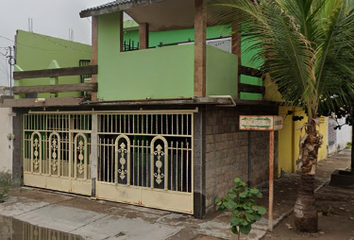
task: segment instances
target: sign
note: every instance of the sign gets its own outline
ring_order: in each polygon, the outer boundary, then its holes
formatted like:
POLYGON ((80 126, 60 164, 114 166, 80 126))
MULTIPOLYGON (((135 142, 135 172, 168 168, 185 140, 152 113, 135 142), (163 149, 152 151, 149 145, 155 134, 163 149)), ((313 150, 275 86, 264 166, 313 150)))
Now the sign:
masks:
POLYGON ((267 131, 272 131, 281 130, 283 127, 283 118, 280 116, 266 116, 268 115, 262 116, 242 115, 240 115, 239 120, 239 129, 242 130, 246 130, 267 131))

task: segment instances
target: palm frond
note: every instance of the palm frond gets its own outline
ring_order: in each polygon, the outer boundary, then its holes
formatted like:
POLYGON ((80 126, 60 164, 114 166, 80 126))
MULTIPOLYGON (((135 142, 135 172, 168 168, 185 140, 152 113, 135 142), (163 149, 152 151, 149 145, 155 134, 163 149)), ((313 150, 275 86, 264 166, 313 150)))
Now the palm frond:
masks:
POLYGON ((307 102, 313 94, 312 85, 314 76, 313 69, 315 54, 310 43, 306 38, 299 30, 299 25, 295 22, 295 18, 283 7, 286 6, 277 0, 261 1, 256 5, 249 1, 241 0, 216 0, 211 2, 209 7, 208 12, 214 22, 224 23, 231 23, 234 21, 242 22, 242 32, 247 33, 243 40, 253 43, 251 48, 258 50, 255 58, 262 59, 264 63, 261 69, 269 73, 271 77, 276 83, 285 100, 292 102, 299 100, 307 102))

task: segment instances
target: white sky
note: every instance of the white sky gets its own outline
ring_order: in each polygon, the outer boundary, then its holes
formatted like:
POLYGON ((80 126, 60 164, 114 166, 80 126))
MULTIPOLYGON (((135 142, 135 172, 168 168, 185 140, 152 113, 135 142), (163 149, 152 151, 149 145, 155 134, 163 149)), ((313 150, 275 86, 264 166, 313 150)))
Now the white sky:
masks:
MULTIPOLYGON (((74 29, 74 41, 90 44, 91 26, 90 19, 81 19, 79 16, 79 12, 84 9, 112 1, 113 0, 0 0, 2 3, 2 10, 0 16, 0 53, 4 54, 7 51, 3 48, 14 44, 13 42, 3 38, 8 38, 13 40, 17 29, 28 30, 28 18, 33 18, 33 31, 37 33, 43 34, 65 39, 69 39, 69 29, 74 29)), ((8 78, 9 66, 5 57, 0 54, 0 86, 8 86, 8 78)))

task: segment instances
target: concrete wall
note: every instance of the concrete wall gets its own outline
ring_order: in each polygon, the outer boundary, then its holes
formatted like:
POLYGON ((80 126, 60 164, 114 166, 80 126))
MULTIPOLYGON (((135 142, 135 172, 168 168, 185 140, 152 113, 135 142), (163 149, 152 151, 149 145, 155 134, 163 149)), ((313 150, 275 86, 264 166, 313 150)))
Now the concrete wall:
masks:
MULTIPOLYGON (((98 91, 97 95, 100 100, 125 100, 177 98, 189 98, 194 96, 194 60, 195 44, 188 44, 160 47, 136 51, 120 52, 119 43, 120 45, 120 18, 118 13, 99 16, 98 25, 98 91)), ((237 56, 231 54, 211 46, 207 46, 207 75, 206 79, 207 83, 206 90, 208 95, 230 95, 236 98, 237 94, 237 78, 238 74, 237 67, 237 56)))
POLYGON ((10 108, 0 108, 0 161, 0 172, 12 172, 12 140, 9 140, 8 137, 9 133, 11 136, 12 132, 12 115, 11 117, 12 109, 10 108))
MULTIPOLYGON (((298 168, 296 163, 298 159, 299 155, 299 144, 300 138, 304 133, 304 125, 307 121, 307 117, 305 113, 300 107, 279 106, 279 115, 283 117, 284 120, 283 129, 279 131, 279 139, 278 146, 279 162, 278 175, 280 176, 282 171, 285 172, 295 172, 298 168), (301 116, 304 118, 300 121, 293 121, 293 116, 301 116)), ((323 137, 323 143, 319 151, 318 156, 318 160, 321 161, 327 157, 328 127, 328 117, 320 117, 320 125, 318 130, 323 137)))
MULTIPOLYGON (((206 183, 205 193, 206 197, 206 213, 214 211, 215 207, 214 202, 215 198, 224 196, 234 185, 233 179, 238 177, 254 186, 255 185, 264 182, 268 180, 269 167, 269 132, 253 131, 238 131, 238 116, 241 114, 251 114, 241 108, 235 109, 215 109, 206 111, 206 177, 205 175, 206 183)), ((253 114, 276 115, 278 109, 263 107, 263 109, 253 109, 253 114)), ((277 163, 277 153, 275 157, 277 163)))
MULTIPOLYGON (((86 60, 91 60, 91 47, 92 46, 62 39, 52 37, 35 33, 18 30, 16 37, 16 59, 17 65, 25 71, 35 70, 48 69, 52 61, 52 60, 56 60, 58 63, 61 68, 69 67, 74 67, 79 66, 79 61, 83 59, 86 60)), ((15 85, 19 86, 42 85, 50 85, 50 78, 39 78, 37 79, 23 79, 15 81, 15 85)), ((64 77, 59 77, 59 84, 67 84, 80 83, 80 76, 68 76, 64 77)), ((79 96, 79 93, 59 93, 59 96, 79 96)), ((38 97, 49 97, 49 93, 38 94, 38 97)))
MULTIPOLYGON (((344 149, 347 145, 348 142, 352 142, 352 126, 344 125, 340 128, 342 129, 337 129, 337 149, 340 150, 344 149)), ((342 119, 338 119, 339 124, 343 124, 345 123, 345 119, 343 117, 342 119)))

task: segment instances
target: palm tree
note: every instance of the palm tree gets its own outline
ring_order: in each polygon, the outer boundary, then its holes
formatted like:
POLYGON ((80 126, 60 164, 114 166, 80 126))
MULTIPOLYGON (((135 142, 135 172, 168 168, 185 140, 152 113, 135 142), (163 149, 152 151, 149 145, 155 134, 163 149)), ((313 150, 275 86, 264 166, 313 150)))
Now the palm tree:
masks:
POLYGON ((305 134, 300 141, 301 145, 299 157, 302 163, 301 174, 301 184, 294 210, 294 218, 297 229, 301 231, 314 232, 318 230, 318 220, 314 195, 314 183, 318 151, 322 143, 322 137, 317 130, 318 122, 318 109, 323 105, 330 109, 347 103, 354 94, 354 6, 351 0, 210 0, 208 12, 211 21, 220 24, 234 24, 241 23, 242 32, 245 40, 253 43, 251 48, 258 50, 254 60, 262 60, 261 70, 270 74, 273 83, 277 85, 278 89, 286 103, 303 107, 307 114, 308 120, 304 126, 305 134))

